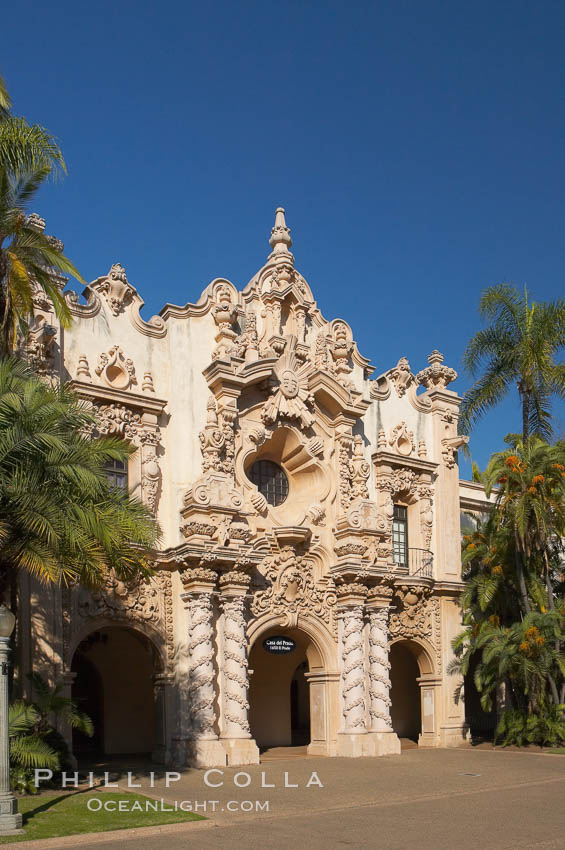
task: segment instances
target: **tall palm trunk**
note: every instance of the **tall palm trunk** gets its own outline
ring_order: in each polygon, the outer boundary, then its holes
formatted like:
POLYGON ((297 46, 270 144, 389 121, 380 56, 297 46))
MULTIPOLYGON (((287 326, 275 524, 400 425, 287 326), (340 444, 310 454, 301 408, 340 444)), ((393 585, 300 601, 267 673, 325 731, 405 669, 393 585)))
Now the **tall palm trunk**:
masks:
POLYGON ((530 613, 531 609, 525 578, 523 554, 517 529, 515 527, 515 561, 519 590, 524 614, 530 613))
POLYGON ((530 403, 530 394, 527 388, 525 379, 522 377, 518 383, 518 387, 522 403, 522 438, 524 447, 526 446, 529 436, 529 425, 530 403))

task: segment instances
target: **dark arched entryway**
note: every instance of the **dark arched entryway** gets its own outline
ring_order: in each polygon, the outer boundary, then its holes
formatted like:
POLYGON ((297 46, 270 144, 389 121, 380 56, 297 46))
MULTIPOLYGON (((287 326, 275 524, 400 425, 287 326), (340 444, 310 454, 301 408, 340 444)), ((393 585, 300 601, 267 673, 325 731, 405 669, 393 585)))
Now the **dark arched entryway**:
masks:
POLYGON ((399 738, 413 741, 417 743, 422 730, 421 715, 421 699, 418 679, 421 674, 417 659, 408 642, 394 643, 390 648, 389 657, 391 665, 390 675, 391 685, 391 717, 393 728, 399 738))
POLYGON ((82 710, 92 718, 96 734, 92 740, 75 731, 73 735, 73 752, 78 757, 132 755, 147 757, 155 750, 157 738, 157 717, 154 694, 154 677, 159 671, 158 656, 151 640, 134 628, 115 626, 94 631, 81 641, 75 652, 71 669, 76 674, 71 694, 82 710))

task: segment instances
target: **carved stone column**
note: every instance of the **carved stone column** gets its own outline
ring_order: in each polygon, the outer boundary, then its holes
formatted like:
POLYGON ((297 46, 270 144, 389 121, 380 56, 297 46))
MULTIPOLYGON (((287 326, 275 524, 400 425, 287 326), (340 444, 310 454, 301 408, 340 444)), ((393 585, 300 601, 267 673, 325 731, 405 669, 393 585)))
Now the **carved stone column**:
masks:
POLYGON ((182 596, 189 614, 189 648, 190 666, 189 707, 191 718, 191 731, 188 745, 187 762, 192 767, 207 767, 227 764, 224 749, 217 736, 216 697, 216 675, 212 597, 217 577, 215 571, 201 567, 186 570, 182 574, 182 580, 186 591, 182 596))
POLYGON ((365 690, 364 651, 363 632, 364 628, 363 607, 368 589, 362 584, 354 582, 338 587, 338 614, 340 622, 340 660, 341 682, 341 705, 342 717, 341 730, 338 734, 338 756, 355 757, 366 754, 366 713, 365 690))
POLYGON ((250 733, 248 718, 249 705, 247 697, 249 688, 246 625, 246 596, 251 578, 240 570, 233 570, 223 575, 220 580, 221 600, 224 615, 223 634, 223 724, 222 741, 226 749, 228 765, 259 764, 259 750, 250 733))
POLYGON ((392 588, 379 586, 369 592, 366 608, 369 622, 368 645, 369 707, 369 731, 374 747, 374 755, 400 754, 400 742, 392 727, 390 711, 391 706, 390 693, 390 667, 388 647, 388 626, 390 611, 390 599, 392 595, 392 588))

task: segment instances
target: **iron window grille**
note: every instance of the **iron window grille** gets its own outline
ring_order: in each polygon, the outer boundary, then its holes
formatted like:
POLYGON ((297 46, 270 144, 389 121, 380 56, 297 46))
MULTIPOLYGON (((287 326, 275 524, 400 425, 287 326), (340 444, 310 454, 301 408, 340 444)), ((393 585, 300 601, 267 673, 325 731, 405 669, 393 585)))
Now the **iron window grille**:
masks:
POLYGON ((265 498, 268 504, 275 507, 280 505, 288 498, 289 486, 288 479, 282 468, 275 463, 269 460, 258 460, 252 465, 249 476, 251 481, 256 485, 259 491, 265 498))

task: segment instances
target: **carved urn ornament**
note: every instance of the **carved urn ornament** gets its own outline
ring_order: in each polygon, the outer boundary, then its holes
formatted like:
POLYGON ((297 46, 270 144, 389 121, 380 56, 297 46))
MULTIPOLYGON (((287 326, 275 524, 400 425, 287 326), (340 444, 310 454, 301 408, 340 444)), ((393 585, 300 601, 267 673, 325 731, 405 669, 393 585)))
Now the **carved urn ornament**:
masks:
POLYGON ((230 287, 226 284, 221 284, 216 291, 217 304, 213 308, 212 312, 214 320, 219 327, 227 328, 231 328, 235 321, 237 316, 237 307, 232 301, 232 293, 230 287))
POLYGON ((435 389, 443 390, 450 383, 457 378, 457 372, 453 369, 443 365, 444 356, 438 350, 434 350, 428 357, 429 366, 417 374, 416 378, 420 384, 424 385, 428 390, 435 389))

